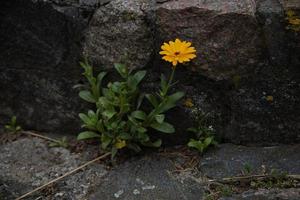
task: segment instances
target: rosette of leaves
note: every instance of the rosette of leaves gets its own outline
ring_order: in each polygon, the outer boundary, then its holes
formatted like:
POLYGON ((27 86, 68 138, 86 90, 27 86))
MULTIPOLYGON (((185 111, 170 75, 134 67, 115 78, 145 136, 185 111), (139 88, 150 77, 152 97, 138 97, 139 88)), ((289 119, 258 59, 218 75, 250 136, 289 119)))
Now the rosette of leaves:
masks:
POLYGON ((196 117, 198 122, 196 123, 198 124, 197 127, 190 128, 187 130, 195 134, 194 135, 195 139, 191 138, 188 144, 187 144, 190 148, 194 148, 198 150, 201 154, 202 153, 208 149, 208 147, 216 145, 217 143, 215 139, 215 135, 214 130, 212 127, 213 126, 208 126, 207 121, 207 114, 198 114, 200 115, 196 117))
POLYGON ((103 80, 107 72, 100 72, 96 78, 94 75, 92 66, 86 63, 80 63, 84 70, 83 76, 87 79, 88 83, 85 87, 85 89, 80 91, 79 96, 84 100, 95 105, 95 110, 90 110, 86 113, 80 113, 79 116, 83 123, 82 127, 87 130, 78 135, 79 140, 95 138, 99 139, 102 149, 111 151, 113 159, 119 149, 128 148, 138 152, 141 150, 141 146, 156 147, 161 147, 162 140, 151 141, 148 130, 153 129, 165 133, 172 133, 176 131, 173 126, 165 121, 165 112, 176 106, 177 101, 181 99, 185 94, 180 91, 168 96, 169 89, 173 86, 170 80, 168 83, 162 75, 160 94, 155 95, 140 93, 139 86, 146 74, 145 70, 134 72, 122 64, 115 64, 114 67, 120 76, 120 81, 108 82, 107 86, 103 87, 103 80), (153 107, 151 111, 147 113, 142 109, 142 105, 145 98, 149 101, 153 107))
POLYGON ((9 124, 5 125, 5 130, 11 133, 16 133, 20 131, 22 131, 21 125, 20 127, 17 123, 17 117, 15 116, 14 115, 11 119, 9 124))

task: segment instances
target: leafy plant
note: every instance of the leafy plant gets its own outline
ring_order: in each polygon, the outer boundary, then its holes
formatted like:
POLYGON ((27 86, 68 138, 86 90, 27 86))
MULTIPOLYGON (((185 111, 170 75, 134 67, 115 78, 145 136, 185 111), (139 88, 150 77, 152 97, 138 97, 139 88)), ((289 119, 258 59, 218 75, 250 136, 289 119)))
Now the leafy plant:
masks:
POLYGON ((208 126, 207 123, 207 115, 202 114, 198 114, 200 115, 196 117, 197 125, 197 127, 191 128, 190 128, 187 130, 194 133, 196 139, 191 138, 188 144, 187 144, 189 147, 197 149, 201 153, 202 153, 209 147, 217 144, 217 143, 214 136, 214 130, 212 126, 208 126))
POLYGON ((243 167, 242 174, 247 175, 251 174, 253 170, 253 167, 250 163, 246 162, 243 167))
POLYGON ((20 127, 17 123, 17 117, 15 116, 14 115, 11 119, 9 124, 5 125, 5 130, 12 133, 16 133, 22 130, 21 125, 20 127))
POLYGON ((156 147, 161 146, 162 140, 151 141, 148 131, 151 128, 164 133, 175 133, 174 126, 165 121, 165 112, 176 106, 176 103, 184 96, 184 92, 177 92, 169 95, 170 88, 175 84, 172 83, 175 69, 174 67, 168 82, 162 74, 161 78, 160 91, 157 95, 140 93, 139 86, 146 74, 145 70, 134 72, 122 64, 115 64, 114 68, 120 76, 120 81, 110 82, 103 88, 103 80, 107 72, 100 72, 97 77, 94 76, 93 67, 86 62, 80 64, 84 70, 83 74, 88 82, 84 89, 80 91, 79 96, 84 100, 95 105, 95 110, 90 110, 86 113, 80 113, 79 116, 83 123, 82 127, 87 130, 78 135, 78 140, 97 138, 101 143, 102 149, 111 151, 113 158, 119 150, 126 147, 137 152, 141 150, 141 146, 156 147), (147 113, 142 109, 143 99, 147 99, 153 107, 151 111, 147 113))
POLYGON ((49 145, 49 147, 59 147, 68 148, 69 146, 69 144, 66 137, 62 137, 61 139, 57 140, 57 142, 51 142, 49 145))

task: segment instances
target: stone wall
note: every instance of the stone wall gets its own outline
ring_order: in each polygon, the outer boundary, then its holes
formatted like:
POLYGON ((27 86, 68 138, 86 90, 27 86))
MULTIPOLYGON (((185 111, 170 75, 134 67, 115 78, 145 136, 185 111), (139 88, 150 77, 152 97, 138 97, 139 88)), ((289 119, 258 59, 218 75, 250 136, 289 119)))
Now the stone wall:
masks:
POLYGON ((178 88, 186 92, 186 99, 192 100, 194 106, 188 108, 183 103, 169 114, 168 118, 176 125, 177 130, 176 137, 166 138, 170 144, 186 142, 188 136, 185 130, 193 124, 195 113, 210 112, 210 118, 220 140, 240 144, 267 144, 300 142, 299 91, 299 68, 300 38, 299 33, 287 29, 286 11, 292 10, 299 14, 300 2, 289 0, 225 0, 103 0, 12 0, 0 2, 0 119, 3 124, 13 115, 17 115, 22 125, 26 128, 50 132, 77 134, 80 126, 77 114, 86 107, 77 96, 77 91, 71 87, 82 81, 81 70, 78 63, 82 56, 88 56, 100 72, 101 69, 111 70, 114 62, 125 60, 133 68, 146 68, 149 72, 144 85, 145 90, 153 90, 159 81, 159 73, 169 73, 169 64, 162 62, 158 53, 162 42, 179 38, 191 41, 198 51, 197 60, 187 65, 178 67, 176 77, 179 81, 178 88))

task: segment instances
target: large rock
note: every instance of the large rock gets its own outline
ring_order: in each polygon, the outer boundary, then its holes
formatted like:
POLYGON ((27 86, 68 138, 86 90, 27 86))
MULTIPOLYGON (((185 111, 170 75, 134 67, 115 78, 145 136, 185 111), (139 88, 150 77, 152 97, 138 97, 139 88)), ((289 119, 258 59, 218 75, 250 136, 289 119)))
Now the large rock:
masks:
POLYGON ((293 70, 283 66, 267 66, 265 65, 251 76, 247 78, 243 78, 240 82, 239 86, 228 93, 230 112, 229 118, 230 119, 224 130, 220 132, 224 134, 222 139, 239 144, 262 144, 269 145, 279 143, 300 143, 300 116, 296 113, 298 113, 300 99, 299 98, 300 86, 298 80, 298 76, 293 70))
POLYGON ((248 147, 229 144, 221 144, 218 148, 212 149, 205 154, 201 160, 199 167, 204 174, 206 176, 212 179, 216 179, 229 177, 240 176, 248 165, 252 174, 261 174, 265 169, 268 173, 272 170, 276 170, 279 172, 285 172, 289 174, 300 174, 300 155, 293 153, 300 150, 300 145, 287 145, 267 147, 248 147))
POLYGON ((261 31, 255 15, 256 9, 254 2, 250 0, 241 1, 235 0, 230 0, 226 1, 220 0, 212 0, 208 1, 200 0, 182 0, 178 1, 167 1, 159 5, 156 12, 157 16, 156 23, 157 34, 159 43, 176 38, 180 38, 186 40, 191 41, 197 50, 197 59, 195 59, 193 66, 194 70, 200 71, 209 77, 215 79, 227 79, 233 75, 240 74, 251 71, 257 64, 261 62, 260 56, 262 55, 262 44, 261 31))
POLYGON ((284 8, 281 3, 277 0, 257 0, 256 3, 257 10, 256 13, 257 19, 261 26, 263 33, 265 49, 264 56, 269 61, 274 65, 278 66, 283 65, 287 65, 289 62, 289 42, 286 31, 285 16, 284 8))
POLYGON ((210 123, 215 128, 220 141, 232 142, 240 144, 266 144, 299 142, 299 116, 297 110, 299 103, 299 52, 300 47, 299 34, 286 29, 286 12, 290 9, 299 11, 298 1, 279 1, 275 0, 239 1, 235 0, 221 1, 186 0, 152 1, 90 0, 56 0, 50 1, 14 0, 1 2, 0 47, 0 89, 2 93, 0 97, 0 123, 6 123, 12 115, 18 115, 22 127, 43 131, 76 134, 80 126, 77 115, 84 107, 72 87, 82 80, 81 70, 78 63, 83 53, 92 59, 98 71, 104 68, 111 68, 113 62, 124 60, 133 68, 149 67, 143 88, 148 91, 156 91, 161 73, 170 73, 170 64, 163 63, 157 53, 162 42, 176 37, 192 41, 198 50, 198 57, 193 63, 186 66, 179 66, 174 79, 178 80, 177 90, 186 91, 186 96, 177 108, 168 113, 167 119, 176 126, 177 134, 171 137, 167 135, 162 136, 166 144, 182 144, 187 142, 190 136, 185 131, 194 124, 194 115, 210 112, 210 123), (193 107, 185 107, 184 100, 192 100, 193 107))
POLYGON ((125 62, 132 68, 144 68, 151 60, 154 42, 151 27, 148 23, 147 18, 147 14, 154 5, 154 0, 133 0, 129 1, 119 0, 113 0, 113 1, 97 10, 93 16, 86 34, 86 40, 84 43, 84 52, 85 56, 92 60, 94 64, 103 68, 112 68, 114 63, 119 62, 125 62))
POLYGON ((78 62, 81 52, 80 42, 82 38, 81 30, 87 25, 87 20, 80 7, 68 5, 64 6, 55 5, 47 1, 15 0, 10 1, 1 1, 0 45, 0 82, 1 98, 0 96, 1 123, 7 122, 10 117, 14 115, 18 116, 23 127, 37 129, 46 131, 65 132, 72 132, 79 128, 77 117, 80 106, 77 96, 77 92, 72 90, 72 86, 78 83, 81 77, 80 67, 78 67, 78 62))
MULTIPOLYGON (((106 199, 140 199, 149 200, 158 199, 162 200, 173 199, 188 199, 195 200, 201 198, 204 194, 204 189, 202 185, 198 183, 190 177, 180 176, 172 171, 176 169, 172 160, 167 157, 161 157, 159 158, 155 155, 151 155, 141 158, 139 157, 131 159, 120 165, 112 168, 112 170, 106 170, 104 165, 97 163, 90 165, 83 170, 66 177, 50 187, 32 195, 27 199, 41 199, 50 200, 71 199, 82 200, 87 199, 91 200, 106 199)), ((32 190, 37 187, 74 169, 80 165, 92 159, 87 150, 80 154, 74 154, 67 150, 62 148, 49 148, 46 142, 35 138, 23 138, 11 143, 0 145, 0 194, 5 194, 4 200, 10 200, 19 197, 23 194, 32 190)))
MULTIPOLYGON (((81 154, 72 154, 69 150, 62 148, 49 148, 47 142, 34 138, 23 138, 11 143, 0 145, 1 154, 0 155, 1 162, 0 167, 0 194, 5 194, 2 199, 7 200, 14 199, 72 170, 84 163, 92 159, 93 157, 85 152, 81 154)), ((107 172, 104 165, 94 164, 84 170, 72 175, 41 191, 30 195, 29 199, 37 199, 39 198, 49 200, 72 199, 84 199, 89 191, 89 188, 94 186, 94 184, 98 184, 101 179, 107 172)))
MULTIPOLYGON (((205 194, 210 183, 206 180, 234 176, 238 176, 244 168, 245 164, 249 164, 252 173, 261 173, 263 164, 267 171, 274 169, 291 174, 299 174, 299 154, 294 153, 299 151, 299 145, 289 145, 273 147, 248 147, 225 144, 210 150, 201 158, 195 153, 178 148, 164 149, 167 151, 158 152, 135 157, 114 166, 108 170, 104 164, 98 163, 91 164, 82 170, 64 178, 43 190, 30 195, 27 199, 59 200, 64 199, 88 200, 108 199, 137 199, 150 200, 189 199, 194 200, 205 199, 205 194)), ((49 148, 45 141, 35 138, 20 138, 12 143, 0 144, 0 199, 9 200, 14 199, 55 178, 74 169, 87 161, 92 160, 98 150, 97 146, 92 146, 80 153, 72 153, 68 150, 63 148, 49 148)), ((243 199, 273 199, 300 199, 299 188, 288 188, 280 189, 276 188, 266 189, 252 189, 242 186, 242 190, 235 190, 231 197, 223 197, 224 200, 243 199)))

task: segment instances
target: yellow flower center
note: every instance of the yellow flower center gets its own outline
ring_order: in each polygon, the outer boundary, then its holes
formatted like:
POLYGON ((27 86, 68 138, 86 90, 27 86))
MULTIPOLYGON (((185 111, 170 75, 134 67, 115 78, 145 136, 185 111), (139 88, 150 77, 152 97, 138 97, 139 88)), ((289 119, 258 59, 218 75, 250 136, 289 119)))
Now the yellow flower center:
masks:
POLYGON ((176 54, 175 55, 177 56, 181 53, 178 51, 174 53, 176 54))

